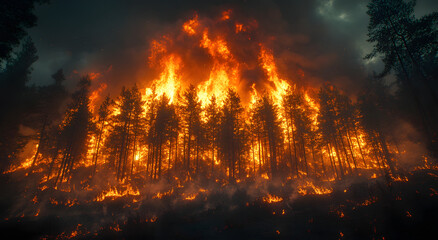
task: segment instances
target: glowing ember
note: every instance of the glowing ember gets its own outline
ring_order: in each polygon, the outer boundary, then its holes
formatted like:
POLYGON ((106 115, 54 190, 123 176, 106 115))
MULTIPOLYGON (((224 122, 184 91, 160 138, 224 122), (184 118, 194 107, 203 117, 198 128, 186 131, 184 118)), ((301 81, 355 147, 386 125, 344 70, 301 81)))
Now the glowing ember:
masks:
POLYGON ((157 198, 160 199, 164 197, 165 196, 169 196, 173 193, 173 189, 172 189, 168 191, 163 193, 159 192, 154 196, 153 197, 153 198, 157 198))
POLYGON ((263 201, 269 203, 275 203, 283 201, 283 197, 282 199, 281 197, 269 194, 265 197, 263 197, 263 201))
POLYGON ((196 31, 195 29, 199 26, 198 19, 198 15, 195 15, 195 17, 187 22, 183 24, 183 30, 190 35, 192 35, 196 33, 196 31))
POLYGON ((376 198, 378 197, 372 197, 371 199, 367 199, 363 202, 357 204, 357 205, 362 206, 366 206, 376 203, 378 199, 376 198))
POLYGON ((109 198, 109 199, 113 199, 117 198, 131 195, 132 196, 136 196, 140 195, 139 191, 137 190, 135 190, 128 186, 125 190, 119 190, 116 188, 110 188, 110 190, 109 191, 105 191, 99 196, 94 200, 97 201, 102 201, 109 198))
POLYGON ((146 219, 146 222, 152 222, 150 223, 156 222, 158 218, 154 216, 155 217, 149 218, 151 219, 146 219))
POLYGON ((197 194, 189 194, 183 199, 188 200, 194 200, 196 198, 197 194))
POLYGON ((333 190, 332 188, 328 188, 321 186, 315 186, 312 181, 308 181, 298 187, 298 193, 300 193, 302 195, 315 194, 320 195, 329 194, 333 192, 333 190))
POLYGON ((10 166, 12 167, 8 170, 4 172, 4 174, 9 173, 15 172, 21 170, 29 169, 32 165, 34 159, 34 155, 36 154, 39 144, 35 144, 32 148, 31 153, 31 157, 26 158, 24 161, 22 161, 20 165, 16 166, 10 166))

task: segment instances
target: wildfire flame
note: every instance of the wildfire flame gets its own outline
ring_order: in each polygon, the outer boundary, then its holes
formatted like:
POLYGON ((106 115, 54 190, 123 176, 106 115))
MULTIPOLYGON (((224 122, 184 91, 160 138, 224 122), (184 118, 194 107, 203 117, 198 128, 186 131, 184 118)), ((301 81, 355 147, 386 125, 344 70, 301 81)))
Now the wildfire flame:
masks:
MULTIPOLYGON (((269 181, 275 179, 271 170, 276 167, 268 163, 272 159, 285 162, 278 168, 293 169, 286 179, 297 184, 297 192, 301 195, 325 195, 333 193, 331 183, 341 178, 338 169, 351 175, 358 174, 377 180, 389 166, 375 149, 381 151, 381 144, 368 140, 364 130, 354 121, 354 131, 344 133, 336 132, 340 139, 336 145, 323 143, 311 147, 297 144, 298 140, 319 139, 323 137, 319 128, 322 101, 318 101, 316 90, 311 87, 304 89, 298 87, 294 79, 288 79, 281 71, 275 53, 263 39, 254 40, 251 34, 258 24, 254 21, 249 23, 235 21, 232 10, 227 10, 213 21, 204 18, 196 14, 178 27, 178 33, 164 35, 150 42, 149 67, 157 72, 148 86, 140 89, 143 112, 138 115, 143 128, 131 124, 132 117, 124 124, 129 126, 123 134, 123 145, 129 145, 124 153, 119 153, 117 161, 126 161, 131 174, 117 184, 109 185, 97 191, 89 182, 95 175, 80 182, 81 189, 93 191, 92 202, 109 201, 124 197, 136 202, 144 192, 140 192, 138 182, 153 180, 151 167, 158 165, 154 157, 159 156, 161 174, 174 184, 170 189, 148 192, 147 198, 158 199, 177 195, 178 199, 192 201, 209 192, 201 187, 198 192, 191 190, 181 194, 180 188, 203 173, 218 185, 223 186, 228 183, 230 165, 226 165, 230 161, 229 157, 218 154, 217 137, 212 139, 213 144, 199 145, 217 129, 210 129, 209 134, 193 137, 199 129, 187 130, 189 124, 182 121, 175 124, 175 132, 165 133, 171 126, 164 126, 152 136, 143 137, 155 124, 159 115, 149 104, 165 95, 169 101, 159 106, 165 115, 171 113, 165 107, 172 106, 177 117, 183 114, 180 100, 183 92, 190 84, 194 84, 202 118, 197 128, 209 127, 205 115, 214 95, 218 114, 215 124, 223 117, 221 110, 227 97, 227 91, 231 88, 240 96, 244 96, 242 115, 243 125, 237 129, 238 134, 245 133, 243 137, 250 141, 238 151, 246 151, 239 162, 239 174, 231 181, 238 183, 257 178, 269 181), (280 143, 269 147, 266 138, 260 130, 262 126, 254 124, 253 113, 263 99, 269 99, 277 111, 280 143), (285 97, 289 94, 301 101, 294 110, 308 113, 312 137, 300 132, 300 122, 285 114, 285 97), (241 58, 233 38, 242 37, 252 48, 253 62, 241 58), (188 74, 195 64, 201 64, 206 73, 193 76, 188 74), (196 174, 190 169, 184 169, 186 176, 173 173, 187 165, 196 163, 196 174), (261 72, 259 79, 250 81, 244 77, 248 71, 261 72), (186 51, 182 52, 178 47, 182 40, 192 43, 186 51), (194 57, 188 56, 193 50, 204 56, 202 64, 194 57), (141 128, 138 135, 130 136, 136 127, 141 128), (272 152, 276 148, 280 152, 277 160, 272 152), (312 174, 323 181, 309 180, 312 174), (196 149, 190 149, 190 144, 199 144, 196 149), (339 151, 337 145, 343 146, 343 151, 339 151), (317 169, 324 169, 323 173, 317 173, 317 169), (213 22, 223 27, 215 28, 213 22), (161 146, 153 146, 160 141, 161 146)), ((105 76, 99 73, 91 73, 89 79, 94 79, 89 98, 91 111, 94 116, 93 124, 103 128, 98 133, 91 134, 87 139, 88 150, 79 161, 74 163, 76 168, 97 168, 93 174, 104 172, 107 166, 114 167, 114 158, 108 150, 112 131, 118 127, 115 122, 123 117, 122 99, 117 98, 109 108, 107 119, 99 119, 97 111, 102 94, 109 86, 105 83, 97 83, 105 76)), ((23 161, 14 163, 5 173, 12 173, 30 169, 33 165, 37 166, 33 173, 51 169, 51 173, 40 180, 39 191, 52 190, 70 192, 75 188, 49 187, 57 178, 53 172, 59 172, 64 167, 55 149, 49 150, 55 157, 41 157, 38 141, 33 141, 23 161)), ((60 200, 50 198, 50 204, 70 207, 78 204, 78 199, 60 200)), ((268 204, 284 201, 282 197, 269 194, 261 199, 268 204)), ((424 165, 416 169, 429 169, 434 168, 424 155, 424 165)), ((372 198, 356 204, 367 207, 378 199, 372 198)), ((408 177, 394 176, 393 182, 408 182, 408 177)), ((303 78, 308 75, 301 69, 296 73, 303 78)), ((429 188, 431 197, 438 194, 435 189, 429 188)), ((37 204, 37 196, 28 199, 37 204)), ((158 219, 154 217, 145 221, 154 222, 158 219)), ((341 210, 338 214, 342 219, 345 215, 341 210)), ((389 149, 392 156, 397 150, 389 149)), ((120 231, 117 224, 112 230, 120 231)), ((116 144, 118 149, 122 144, 116 144)))
POLYGON ((275 203, 283 201, 283 198, 281 197, 269 194, 265 197, 263 197, 263 201, 269 203, 275 203))
POLYGON ((298 189, 298 193, 302 195, 315 194, 320 195, 329 194, 333 192, 333 190, 332 188, 328 188, 321 186, 315 186, 313 182, 311 181, 306 181, 304 184, 299 186, 298 189))
POLYGON ((111 199, 127 196, 131 195, 132 196, 136 196, 140 195, 139 191, 134 189, 130 186, 128 185, 126 189, 124 190, 119 190, 116 188, 112 188, 108 191, 105 191, 100 194, 95 200, 96 201, 103 201, 108 198, 111 199))

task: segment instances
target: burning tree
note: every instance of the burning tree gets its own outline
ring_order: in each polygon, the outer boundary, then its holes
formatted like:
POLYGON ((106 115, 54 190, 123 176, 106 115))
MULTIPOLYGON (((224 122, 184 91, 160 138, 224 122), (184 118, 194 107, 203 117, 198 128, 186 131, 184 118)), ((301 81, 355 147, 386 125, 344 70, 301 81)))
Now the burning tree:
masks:
MULTIPOLYGON (((72 174, 72 170, 74 169, 74 165, 78 163, 78 161, 83 160, 86 154, 88 145, 90 125, 91 125, 91 112, 89 108, 89 89, 91 81, 87 75, 78 83, 78 89, 72 96, 73 102, 69 105, 63 121, 60 127, 58 140, 59 142, 59 148, 56 150, 60 152, 61 160, 54 184, 57 185, 58 180, 61 184, 65 178, 68 182, 72 174)), ((58 156, 55 156, 52 161, 55 162, 58 156)), ((51 173, 49 169, 49 177, 51 173)))
POLYGON ((263 43, 252 44, 252 40, 246 36, 257 29, 256 25, 232 24, 230 17, 217 20, 225 26, 236 26, 236 31, 225 33, 216 29, 207 21, 197 15, 183 24, 180 34, 193 43, 193 47, 209 57, 209 70, 206 80, 195 85, 185 81, 183 72, 188 70, 183 62, 189 60, 173 42, 179 40, 178 35, 172 40, 170 35, 151 42, 150 65, 158 70, 158 77, 152 83, 152 88, 141 89, 135 85, 131 88, 123 88, 119 97, 113 100, 109 97, 105 98, 99 107, 94 106, 99 102, 102 86, 91 91, 91 82, 99 73, 81 80, 59 128, 53 128, 54 136, 45 135, 47 122, 43 121, 40 133, 40 140, 31 165, 35 165, 42 146, 50 150, 49 157, 44 149, 43 157, 51 159, 48 169, 49 180, 54 168, 56 172, 55 184, 69 178, 76 164, 86 167, 93 166, 92 175, 107 165, 112 167, 117 180, 122 183, 128 183, 135 179, 141 182, 161 179, 167 173, 167 181, 191 181, 203 178, 219 181, 238 182, 260 176, 269 179, 295 179, 315 177, 330 180, 379 173, 382 169, 387 175, 397 176, 398 147, 387 126, 390 116, 383 113, 389 108, 382 97, 390 95, 380 87, 364 94, 357 105, 345 94, 329 83, 319 88, 313 87, 298 87, 292 80, 284 78, 278 69, 274 52, 263 43), (251 69, 240 61, 227 35, 240 37, 250 45, 255 61, 251 69), (240 86, 242 73, 257 68, 266 80, 249 86, 240 86), (45 146, 43 140, 49 142, 51 147, 45 146))
MULTIPOLYGON (((378 77, 373 79, 356 99, 328 82, 319 86, 307 86, 283 73, 271 42, 259 35, 257 21, 253 20, 245 22, 232 16, 232 10, 227 10, 217 20, 196 14, 179 26, 179 30, 154 39, 150 43, 149 64, 155 75, 152 81, 122 88, 119 96, 112 98, 102 94, 107 85, 95 83, 96 73, 81 78, 59 124, 57 111, 66 92, 61 83, 65 79, 61 70, 54 75, 55 84, 39 91, 37 131, 30 157, 12 166, 3 173, 14 175, 25 169, 27 177, 37 180, 39 193, 53 192, 66 197, 62 200, 51 198, 45 202, 70 208, 77 205, 102 206, 106 215, 106 203, 122 198, 123 208, 148 212, 159 199, 170 199, 177 208, 189 201, 202 201, 232 192, 227 200, 233 201, 238 198, 239 205, 257 210, 257 206, 270 205, 269 215, 283 215, 300 204, 289 207, 298 197, 324 204, 324 209, 342 219, 346 215, 343 210, 348 205, 352 210, 376 204, 383 198, 399 201, 396 195, 369 188, 369 198, 357 200, 361 188, 351 184, 352 194, 347 183, 362 179, 368 183, 380 179, 373 187, 380 189, 381 182, 390 186, 408 183, 408 176, 414 176, 403 169, 401 161, 408 156, 396 136, 399 112, 392 110, 397 99, 378 77), (339 205, 333 204, 338 196, 349 198, 339 205), (83 191, 74 200, 68 198, 79 189, 83 191), (198 54, 201 61, 191 55, 198 54)), ((394 68, 404 77, 402 83, 413 87, 412 94, 425 121, 432 122, 434 112, 425 113, 434 97, 433 89, 426 98, 419 97, 420 83, 428 88, 433 74, 415 63, 437 49, 419 43, 433 37, 423 31, 432 29, 435 14, 419 21, 412 17, 412 3, 379 0, 370 2, 368 13, 371 17, 370 30, 370 41, 376 43, 376 48, 368 58, 383 54, 386 67, 382 76, 394 68), (402 9, 394 14, 390 8, 395 6, 402 9), (418 55, 411 51, 420 44, 418 55), (425 78, 418 82, 414 80, 417 76, 425 78)), ((14 91, 23 95, 30 66, 36 58, 34 46, 28 41, 17 61, 7 66, 8 74, 23 71, 14 91)), ((435 168, 424 153, 422 165, 411 171, 425 171, 435 179, 435 168)), ((1 148, 9 148, 11 157, 22 146, 2 140, 1 148)), ((156 222, 158 213, 150 211, 147 219, 137 221, 151 223, 156 222)), ((432 198, 437 192, 431 185, 428 193, 432 198)), ((15 124, 11 136, 16 136, 18 125, 15 124)), ((121 231, 117 223, 110 230, 121 231)), ((35 204, 39 201, 36 195, 31 199, 35 204)), ((71 235, 80 229, 79 224, 71 235)), ((313 219, 303 221, 313 223, 313 219)))
POLYGON ((269 175, 271 178, 278 177, 279 171, 278 166, 285 166, 279 161, 281 158, 283 141, 282 136, 282 132, 279 121, 278 116, 278 110, 269 97, 265 96, 257 101, 254 111, 254 115, 253 120, 259 123, 259 133, 261 145, 264 150, 264 157, 260 160, 265 163, 267 162, 269 175), (267 155, 269 157, 267 160, 267 155))
POLYGON ((222 109, 219 131, 219 150, 224 160, 225 167, 228 169, 228 173, 229 181, 234 181, 236 177, 236 169, 239 176, 241 178, 243 169, 241 156, 244 150, 243 125, 243 121, 242 117, 243 109, 240 102, 240 98, 234 90, 230 88, 227 91, 225 100, 222 109))

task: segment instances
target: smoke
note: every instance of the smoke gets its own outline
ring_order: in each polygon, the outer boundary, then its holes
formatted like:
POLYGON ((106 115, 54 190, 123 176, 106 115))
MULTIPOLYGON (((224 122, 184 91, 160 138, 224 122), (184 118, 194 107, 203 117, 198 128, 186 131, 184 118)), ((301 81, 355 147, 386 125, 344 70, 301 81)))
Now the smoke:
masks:
MULTIPOLYGON (((122 85, 131 86, 135 83, 143 87, 148 86, 157 75, 157 71, 149 67, 148 58, 151 41, 169 35, 180 33, 182 24, 193 16, 195 12, 203 19, 210 19, 205 24, 218 31, 229 31, 234 29, 224 23, 216 22, 224 10, 232 9, 231 18, 235 21, 255 28, 250 31, 251 42, 236 34, 228 34, 232 50, 237 60, 247 64, 247 70, 241 73, 247 89, 253 82, 261 81, 266 78, 256 64, 258 43, 263 42, 273 51, 282 77, 297 85, 317 87, 328 80, 350 93, 357 92, 365 78, 362 54, 356 45, 356 38, 364 36, 364 32, 349 34, 350 29, 366 29, 366 24, 361 17, 357 23, 354 18, 338 23, 334 32, 334 20, 332 16, 341 6, 343 12, 356 11, 358 7, 336 2, 332 7, 321 1, 194 1, 188 2, 171 0, 155 3, 140 1, 108 1, 103 5, 86 1, 64 2, 57 2, 38 8, 39 25, 30 32, 39 50, 40 60, 34 65, 33 83, 46 84, 50 81, 48 76, 59 68, 64 68, 66 73, 71 73, 69 82, 74 82, 80 75, 91 72, 104 72, 112 65, 111 71, 101 78, 109 85, 104 94, 118 95, 122 85), (72 74, 75 69, 78 74, 72 74)), ((194 83, 205 80, 208 76, 205 69, 210 65, 208 59, 203 52, 194 48, 187 39, 180 36, 177 40, 178 46, 185 57, 184 64, 188 70, 184 76, 194 83)))
POLYGON ((400 121, 397 126, 398 131, 394 131, 394 136, 395 144, 397 148, 398 155, 393 157, 397 158, 398 167, 406 171, 414 168, 415 167, 426 165, 431 163, 431 156, 427 155, 430 151, 427 148, 426 144, 427 140, 425 136, 418 131, 412 124, 405 121, 400 121))

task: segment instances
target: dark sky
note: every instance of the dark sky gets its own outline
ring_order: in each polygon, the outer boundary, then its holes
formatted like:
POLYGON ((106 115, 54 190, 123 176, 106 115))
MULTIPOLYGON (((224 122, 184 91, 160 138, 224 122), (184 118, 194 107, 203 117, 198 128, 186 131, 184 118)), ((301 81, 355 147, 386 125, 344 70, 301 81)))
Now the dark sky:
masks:
MULTIPOLYGON (((51 74, 59 68, 63 68, 71 84, 80 75, 89 72, 100 72, 104 74, 102 78, 113 88, 139 81, 141 86, 149 81, 147 59, 149 43, 161 35, 180 27, 182 23, 190 18, 195 10, 202 17, 219 15, 222 10, 233 9, 242 18, 253 18, 259 22, 259 31, 266 36, 275 36, 276 41, 273 46, 274 54, 279 58, 279 68, 299 68, 304 70, 309 77, 308 81, 322 82, 330 81, 352 92, 359 90, 362 80, 374 70, 379 70, 380 61, 365 62, 361 59, 372 48, 366 41, 368 18, 366 14, 367 0, 339 0, 319 1, 315 0, 297 1, 293 0, 285 1, 185 1, 171 0, 151 1, 129 0, 77 0, 73 1, 63 0, 52 0, 53 3, 37 7, 38 25, 29 32, 37 46, 39 59, 34 65, 32 81, 39 84, 49 83, 51 74)), ((417 0, 416 16, 438 10, 438 0, 417 0)))

